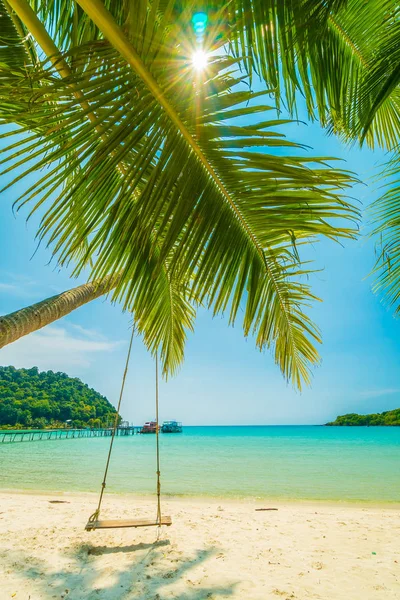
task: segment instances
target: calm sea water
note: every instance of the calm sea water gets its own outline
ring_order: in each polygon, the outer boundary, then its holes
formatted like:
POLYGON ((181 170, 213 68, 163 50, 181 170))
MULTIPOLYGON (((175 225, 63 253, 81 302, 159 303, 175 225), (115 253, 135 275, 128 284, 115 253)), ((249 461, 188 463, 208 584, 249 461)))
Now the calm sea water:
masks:
MULTIPOLYGON (((367 428, 340 428, 301 426, 244 426, 240 427, 185 427, 183 434, 161 435, 162 492, 168 495, 198 495, 240 498, 248 497, 400 502, 400 428, 371 427, 367 428)), ((99 491, 110 438, 90 438, 84 439, 43 441, 8 444, 0 444, 0 488, 7 489, 62 491, 99 491)), ((155 493, 155 436, 116 437, 106 490, 114 492, 155 493)))

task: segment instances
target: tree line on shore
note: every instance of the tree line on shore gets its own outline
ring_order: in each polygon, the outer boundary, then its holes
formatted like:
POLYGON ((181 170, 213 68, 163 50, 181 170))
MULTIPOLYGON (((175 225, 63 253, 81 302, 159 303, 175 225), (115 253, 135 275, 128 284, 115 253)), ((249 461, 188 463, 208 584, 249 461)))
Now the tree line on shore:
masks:
POLYGON ((364 415, 361 415, 354 413, 338 416, 335 421, 327 423, 328 426, 400 426, 400 408, 380 413, 376 413, 364 415))
POLYGON ((62 372, 44 371, 40 372, 37 367, 16 369, 12 366, 0 367, 0 428, 14 428, 18 429, 31 428, 64 427, 67 421, 70 426, 78 428, 87 427, 105 427, 114 422, 116 410, 106 398, 77 378, 72 378, 62 372))

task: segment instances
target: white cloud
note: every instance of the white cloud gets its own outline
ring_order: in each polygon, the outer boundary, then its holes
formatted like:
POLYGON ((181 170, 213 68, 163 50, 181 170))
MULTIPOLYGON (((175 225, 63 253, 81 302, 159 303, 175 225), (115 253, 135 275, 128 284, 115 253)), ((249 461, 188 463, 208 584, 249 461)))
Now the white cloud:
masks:
POLYGON ((365 390, 360 392, 359 395, 362 398, 373 398, 391 394, 400 393, 400 389, 396 388, 383 388, 381 389, 377 389, 365 390))
POLYGON ((70 367, 88 368, 98 352, 111 352, 125 342, 113 341, 105 339, 83 339, 73 334, 64 327, 50 325, 41 330, 28 335, 7 346, 0 350, 0 365, 12 365, 18 368, 36 366, 42 370, 66 370, 70 367))
POLYGON ((90 339, 98 341, 104 341, 106 340, 105 336, 98 331, 94 329, 88 329, 81 326, 80 325, 72 324, 71 327, 74 327, 73 328, 84 336, 90 339))

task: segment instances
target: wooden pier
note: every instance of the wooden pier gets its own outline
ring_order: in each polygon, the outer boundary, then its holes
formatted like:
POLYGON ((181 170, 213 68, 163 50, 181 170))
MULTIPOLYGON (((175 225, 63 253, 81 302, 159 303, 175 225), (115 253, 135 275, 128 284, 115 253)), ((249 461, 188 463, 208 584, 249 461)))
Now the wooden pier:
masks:
MULTIPOLYGON (((79 438, 107 437, 112 435, 112 428, 70 429, 72 428, 66 428, 62 429, 34 430, 17 431, 19 430, 0 430, 0 443, 25 442, 29 441, 52 440, 70 439, 79 438)), ((142 426, 124 426, 116 428, 116 436, 126 436, 135 435, 141 433, 142 426)))

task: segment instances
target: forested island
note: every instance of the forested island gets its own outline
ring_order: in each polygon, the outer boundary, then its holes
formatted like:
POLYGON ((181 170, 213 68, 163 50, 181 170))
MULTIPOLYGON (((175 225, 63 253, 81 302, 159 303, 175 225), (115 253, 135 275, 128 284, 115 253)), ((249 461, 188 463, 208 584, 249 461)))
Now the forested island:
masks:
POLYGON ((34 428, 63 427, 67 424, 75 428, 92 427, 104 427, 109 425, 114 421, 116 410, 107 399, 77 378, 72 378, 62 372, 44 371, 40 372, 37 367, 26 369, 17 369, 12 366, 0 367, 0 428, 12 428, 19 429, 34 428))
POLYGON ((354 413, 338 416, 335 421, 325 424, 328 426, 400 426, 400 408, 393 410, 375 414, 361 415, 354 413))

